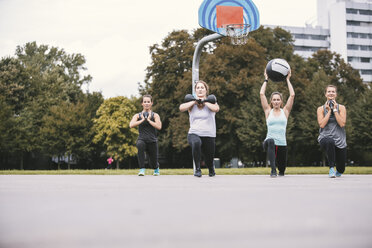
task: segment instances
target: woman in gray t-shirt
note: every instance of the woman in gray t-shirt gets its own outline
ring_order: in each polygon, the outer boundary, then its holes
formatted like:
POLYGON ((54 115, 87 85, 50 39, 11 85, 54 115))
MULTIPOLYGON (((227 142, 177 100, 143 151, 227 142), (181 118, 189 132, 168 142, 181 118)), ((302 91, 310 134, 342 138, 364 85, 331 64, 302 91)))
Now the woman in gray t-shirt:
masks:
POLYGON ((188 101, 180 105, 179 109, 182 113, 187 110, 189 114, 190 128, 188 134, 188 142, 192 149, 192 154, 195 166, 194 176, 198 177, 202 176, 200 165, 201 160, 201 156, 203 153, 206 165, 209 169, 209 176, 215 176, 215 172, 213 164, 215 149, 216 128, 215 117, 215 113, 219 111, 219 106, 216 101, 216 98, 212 95, 207 97, 209 89, 208 85, 203 81, 198 81, 195 85, 195 89, 196 99, 192 96, 188 101))
POLYGON ((318 123, 320 127, 318 139, 321 148, 326 154, 330 169, 329 172, 329 177, 333 178, 340 177, 345 170, 346 158, 346 134, 345 130, 346 118, 347 115, 345 106, 337 103, 336 101, 337 93, 337 87, 332 85, 328 85, 325 90, 325 96, 327 100, 324 105, 318 107, 317 111, 317 115, 318 123), (336 171, 334 168, 336 165, 336 171))

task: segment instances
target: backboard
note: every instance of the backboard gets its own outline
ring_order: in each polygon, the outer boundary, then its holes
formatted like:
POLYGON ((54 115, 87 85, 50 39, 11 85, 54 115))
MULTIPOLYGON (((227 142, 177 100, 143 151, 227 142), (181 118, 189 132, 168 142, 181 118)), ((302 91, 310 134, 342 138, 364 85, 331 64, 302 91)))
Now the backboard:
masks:
POLYGON ((221 35, 228 36, 226 28, 229 24, 247 24, 249 27, 248 33, 259 28, 260 24, 259 17, 259 13, 257 8, 254 3, 250 0, 204 0, 201 5, 198 12, 199 24, 202 27, 210 30, 221 35))

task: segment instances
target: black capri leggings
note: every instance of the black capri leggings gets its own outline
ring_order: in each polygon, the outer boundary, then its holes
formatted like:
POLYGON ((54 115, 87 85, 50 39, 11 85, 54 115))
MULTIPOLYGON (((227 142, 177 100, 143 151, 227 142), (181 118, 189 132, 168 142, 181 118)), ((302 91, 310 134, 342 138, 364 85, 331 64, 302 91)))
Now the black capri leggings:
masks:
POLYGON ((329 167, 337 166, 336 167, 337 171, 341 173, 344 173, 345 169, 347 150, 346 152, 346 147, 344 148, 339 148, 335 146, 335 141, 331 138, 326 137, 320 140, 320 145, 321 149, 325 152, 329 167))
POLYGON ((286 168, 287 160, 287 146, 276 146, 274 140, 275 139, 266 139, 263 144, 263 147, 266 152, 267 150, 267 155, 270 162, 270 165, 272 169, 276 169, 276 166, 278 169, 280 174, 284 174, 286 168))
POLYGON ((200 169, 201 155, 202 154, 203 154, 205 161, 206 166, 209 168, 213 168, 213 162, 215 150, 215 138, 213 137, 199 137, 198 135, 194 134, 188 134, 188 142, 191 147, 192 151, 193 161, 194 159, 196 169, 200 169))
POLYGON ((157 142, 148 142, 141 140, 137 140, 136 147, 137 145, 138 153, 138 160, 139 168, 145 168, 145 153, 146 151, 149 157, 149 166, 154 169, 158 168, 158 146, 157 142))

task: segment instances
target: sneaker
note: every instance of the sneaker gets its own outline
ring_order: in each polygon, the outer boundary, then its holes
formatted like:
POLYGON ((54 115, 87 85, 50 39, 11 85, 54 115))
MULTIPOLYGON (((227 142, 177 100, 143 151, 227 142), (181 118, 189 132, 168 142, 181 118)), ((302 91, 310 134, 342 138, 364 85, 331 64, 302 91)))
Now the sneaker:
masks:
POLYGON ((329 177, 331 178, 335 178, 336 177, 336 173, 335 172, 334 167, 330 167, 329 173, 329 177))
POLYGON ((145 176, 145 168, 141 168, 139 171, 138 176, 145 176))
POLYGON ((270 177, 277 177, 277 173, 276 168, 274 171, 274 168, 271 172, 270 177))
POLYGON ((214 168, 210 168, 209 171, 209 177, 214 177, 216 175, 215 170, 214 168))
POLYGON ((284 176, 286 174, 283 172, 279 172, 278 176, 279 175, 280 176, 284 176))
POLYGON ((155 176, 159 176, 160 174, 159 168, 155 168, 157 169, 154 169, 154 171, 153 175, 155 176))
POLYGON ((335 176, 337 177, 341 177, 342 175, 342 173, 341 173, 336 170, 335 176))
POLYGON ((196 169, 194 175, 196 177, 202 177, 202 174, 200 169, 196 169))

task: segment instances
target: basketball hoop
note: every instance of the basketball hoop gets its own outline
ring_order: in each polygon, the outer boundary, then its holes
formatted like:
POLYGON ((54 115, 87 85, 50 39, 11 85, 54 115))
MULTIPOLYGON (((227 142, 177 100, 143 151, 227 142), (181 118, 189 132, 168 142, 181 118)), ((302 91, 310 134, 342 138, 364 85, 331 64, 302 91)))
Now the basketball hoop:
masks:
POLYGON ((225 26, 225 35, 230 37, 231 39, 231 43, 234 45, 242 45, 246 44, 248 40, 248 36, 250 29, 251 24, 229 24, 225 26))

